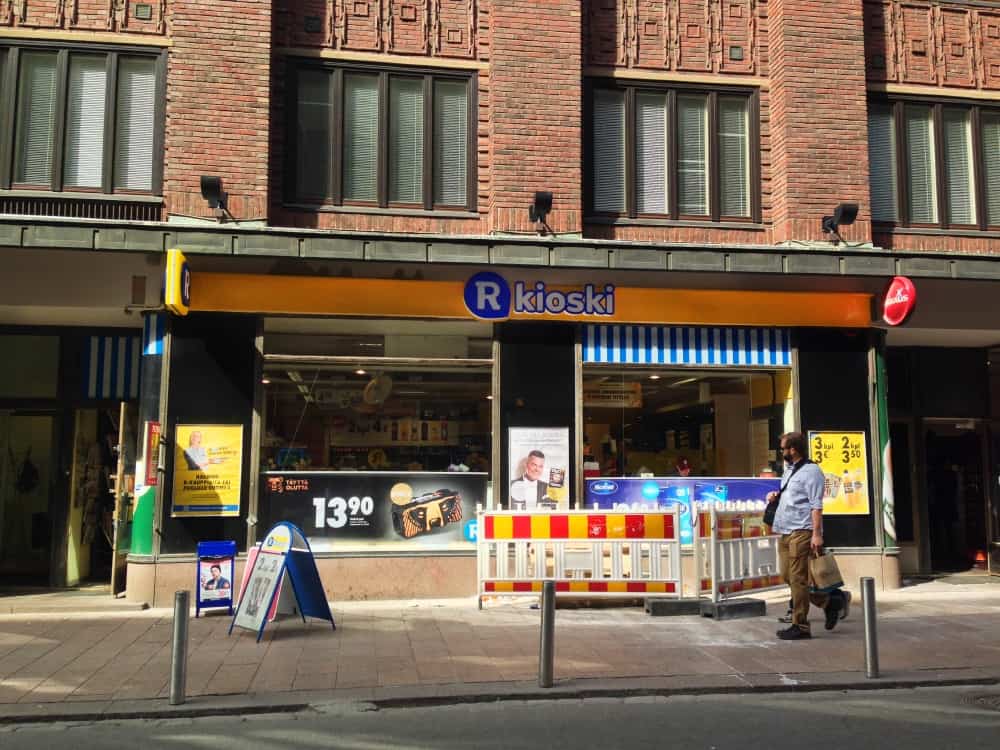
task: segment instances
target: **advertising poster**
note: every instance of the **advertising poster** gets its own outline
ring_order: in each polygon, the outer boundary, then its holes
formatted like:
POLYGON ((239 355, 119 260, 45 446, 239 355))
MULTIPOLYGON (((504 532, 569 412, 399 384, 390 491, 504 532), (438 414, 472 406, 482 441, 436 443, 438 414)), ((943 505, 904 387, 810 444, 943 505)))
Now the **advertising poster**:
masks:
POLYGON ((229 600, 232 596, 232 584, 234 576, 234 558, 220 558, 218 559, 203 559, 198 561, 199 569, 199 599, 203 602, 208 602, 220 600, 229 600))
POLYGON ((283 571, 285 554, 261 551, 257 556, 234 620, 235 626, 259 632, 269 611, 271 602, 283 571))
POLYGON ((681 528, 680 537, 682 544, 689 544, 693 541, 692 522, 692 503, 723 503, 738 510, 743 503, 765 503, 767 494, 780 488, 780 478, 709 478, 703 477, 675 478, 602 478, 585 480, 586 509, 604 509, 623 512, 678 508, 681 528))
POLYGON ((241 496, 243 425, 177 425, 175 433, 172 516, 239 516, 241 496))
POLYGON ((145 437, 144 444, 145 448, 144 457, 144 462, 145 486, 156 486, 158 482, 158 476, 157 471, 159 456, 160 434, 160 422, 150 421, 145 423, 145 437))
POLYGON ((866 436, 863 431, 809 431, 808 436, 811 458, 824 472, 824 490, 823 511, 824 515, 868 515, 870 511, 866 436))
POLYGON ((500 493, 507 498, 506 508, 513 510, 559 509, 568 510, 570 506, 571 473, 569 467, 569 427, 536 428, 510 427, 509 432, 509 473, 510 485, 507 493, 500 493))
POLYGON ((476 541, 476 506, 485 506, 488 474, 475 472, 271 472, 264 475, 259 513, 264 526, 283 521, 290 521, 309 535, 313 551, 376 547, 406 550, 467 549, 476 541))

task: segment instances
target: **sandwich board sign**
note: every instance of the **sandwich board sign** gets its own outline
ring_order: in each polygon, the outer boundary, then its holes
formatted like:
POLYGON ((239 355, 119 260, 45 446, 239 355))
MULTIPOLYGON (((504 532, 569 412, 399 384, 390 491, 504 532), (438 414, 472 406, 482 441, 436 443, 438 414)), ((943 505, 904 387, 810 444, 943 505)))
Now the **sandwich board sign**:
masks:
POLYGON ((286 522, 281 522, 274 526, 265 537, 246 579, 246 586, 238 605, 228 633, 238 627, 256 632, 259 643, 276 598, 279 586, 286 571, 300 612, 304 621, 307 616, 330 621, 335 630, 335 623, 327 601, 310 546, 303 532, 296 525, 286 522))

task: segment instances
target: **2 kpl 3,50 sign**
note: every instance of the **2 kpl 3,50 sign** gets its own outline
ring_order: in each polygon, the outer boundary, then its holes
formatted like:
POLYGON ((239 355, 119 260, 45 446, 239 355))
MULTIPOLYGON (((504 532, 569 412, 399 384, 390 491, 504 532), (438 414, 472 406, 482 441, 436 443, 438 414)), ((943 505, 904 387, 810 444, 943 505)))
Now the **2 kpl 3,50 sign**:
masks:
POLYGON ((353 527, 368 527, 372 526, 371 519, 374 509, 374 499, 369 496, 352 496, 346 499, 338 496, 333 498, 315 497, 313 501, 315 512, 315 529, 322 529, 326 527, 338 529, 348 526, 353 527))

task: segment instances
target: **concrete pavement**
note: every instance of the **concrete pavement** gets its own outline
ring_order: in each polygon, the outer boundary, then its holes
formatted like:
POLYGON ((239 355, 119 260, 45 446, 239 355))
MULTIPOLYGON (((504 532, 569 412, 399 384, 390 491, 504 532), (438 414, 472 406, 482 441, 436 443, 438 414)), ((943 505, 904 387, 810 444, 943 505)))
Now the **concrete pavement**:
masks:
MULTIPOLYGON (((786 643, 775 638, 776 616, 784 610, 785 595, 771 594, 767 618, 718 622, 697 617, 649 617, 639 608, 558 609, 556 627, 556 689, 542 692, 536 685, 539 615, 526 600, 500 600, 479 611, 474 600, 332 603, 337 632, 324 622, 285 619, 269 626, 260 645, 248 631, 227 636, 229 617, 209 614, 191 622, 186 706, 167 707, 172 612, 164 610, 70 614, 64 612, 0 616, 0 722, 46 717, 159 715, 163 712, 209 713, 290 710, 321 700, 365 701, 383 705, 582 695, 660 695, 681 692, 799 691, 835 687, 875 687, 864 676, 862 615, 857 596, 849 618, 831 632, 823 630, 821 613, 814 610, 812 641, 786 643)), ((933 582, 879 595, 879 635, 883 685, 988 683, 1000 680, 1000 585, 933 582)))

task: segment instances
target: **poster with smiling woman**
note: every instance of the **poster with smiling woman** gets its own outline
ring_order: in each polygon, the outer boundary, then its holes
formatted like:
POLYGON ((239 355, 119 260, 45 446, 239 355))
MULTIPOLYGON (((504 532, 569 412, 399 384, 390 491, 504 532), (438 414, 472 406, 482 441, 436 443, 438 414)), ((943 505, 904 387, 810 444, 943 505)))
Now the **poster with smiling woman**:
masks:
POLYGON ((569 469, 569 427, 530 428, 512 427, 509 431, 509 489, 506 495, 506 508, 513 510, 568 510, 570 506, 570 495, 571 477, 569 469))

